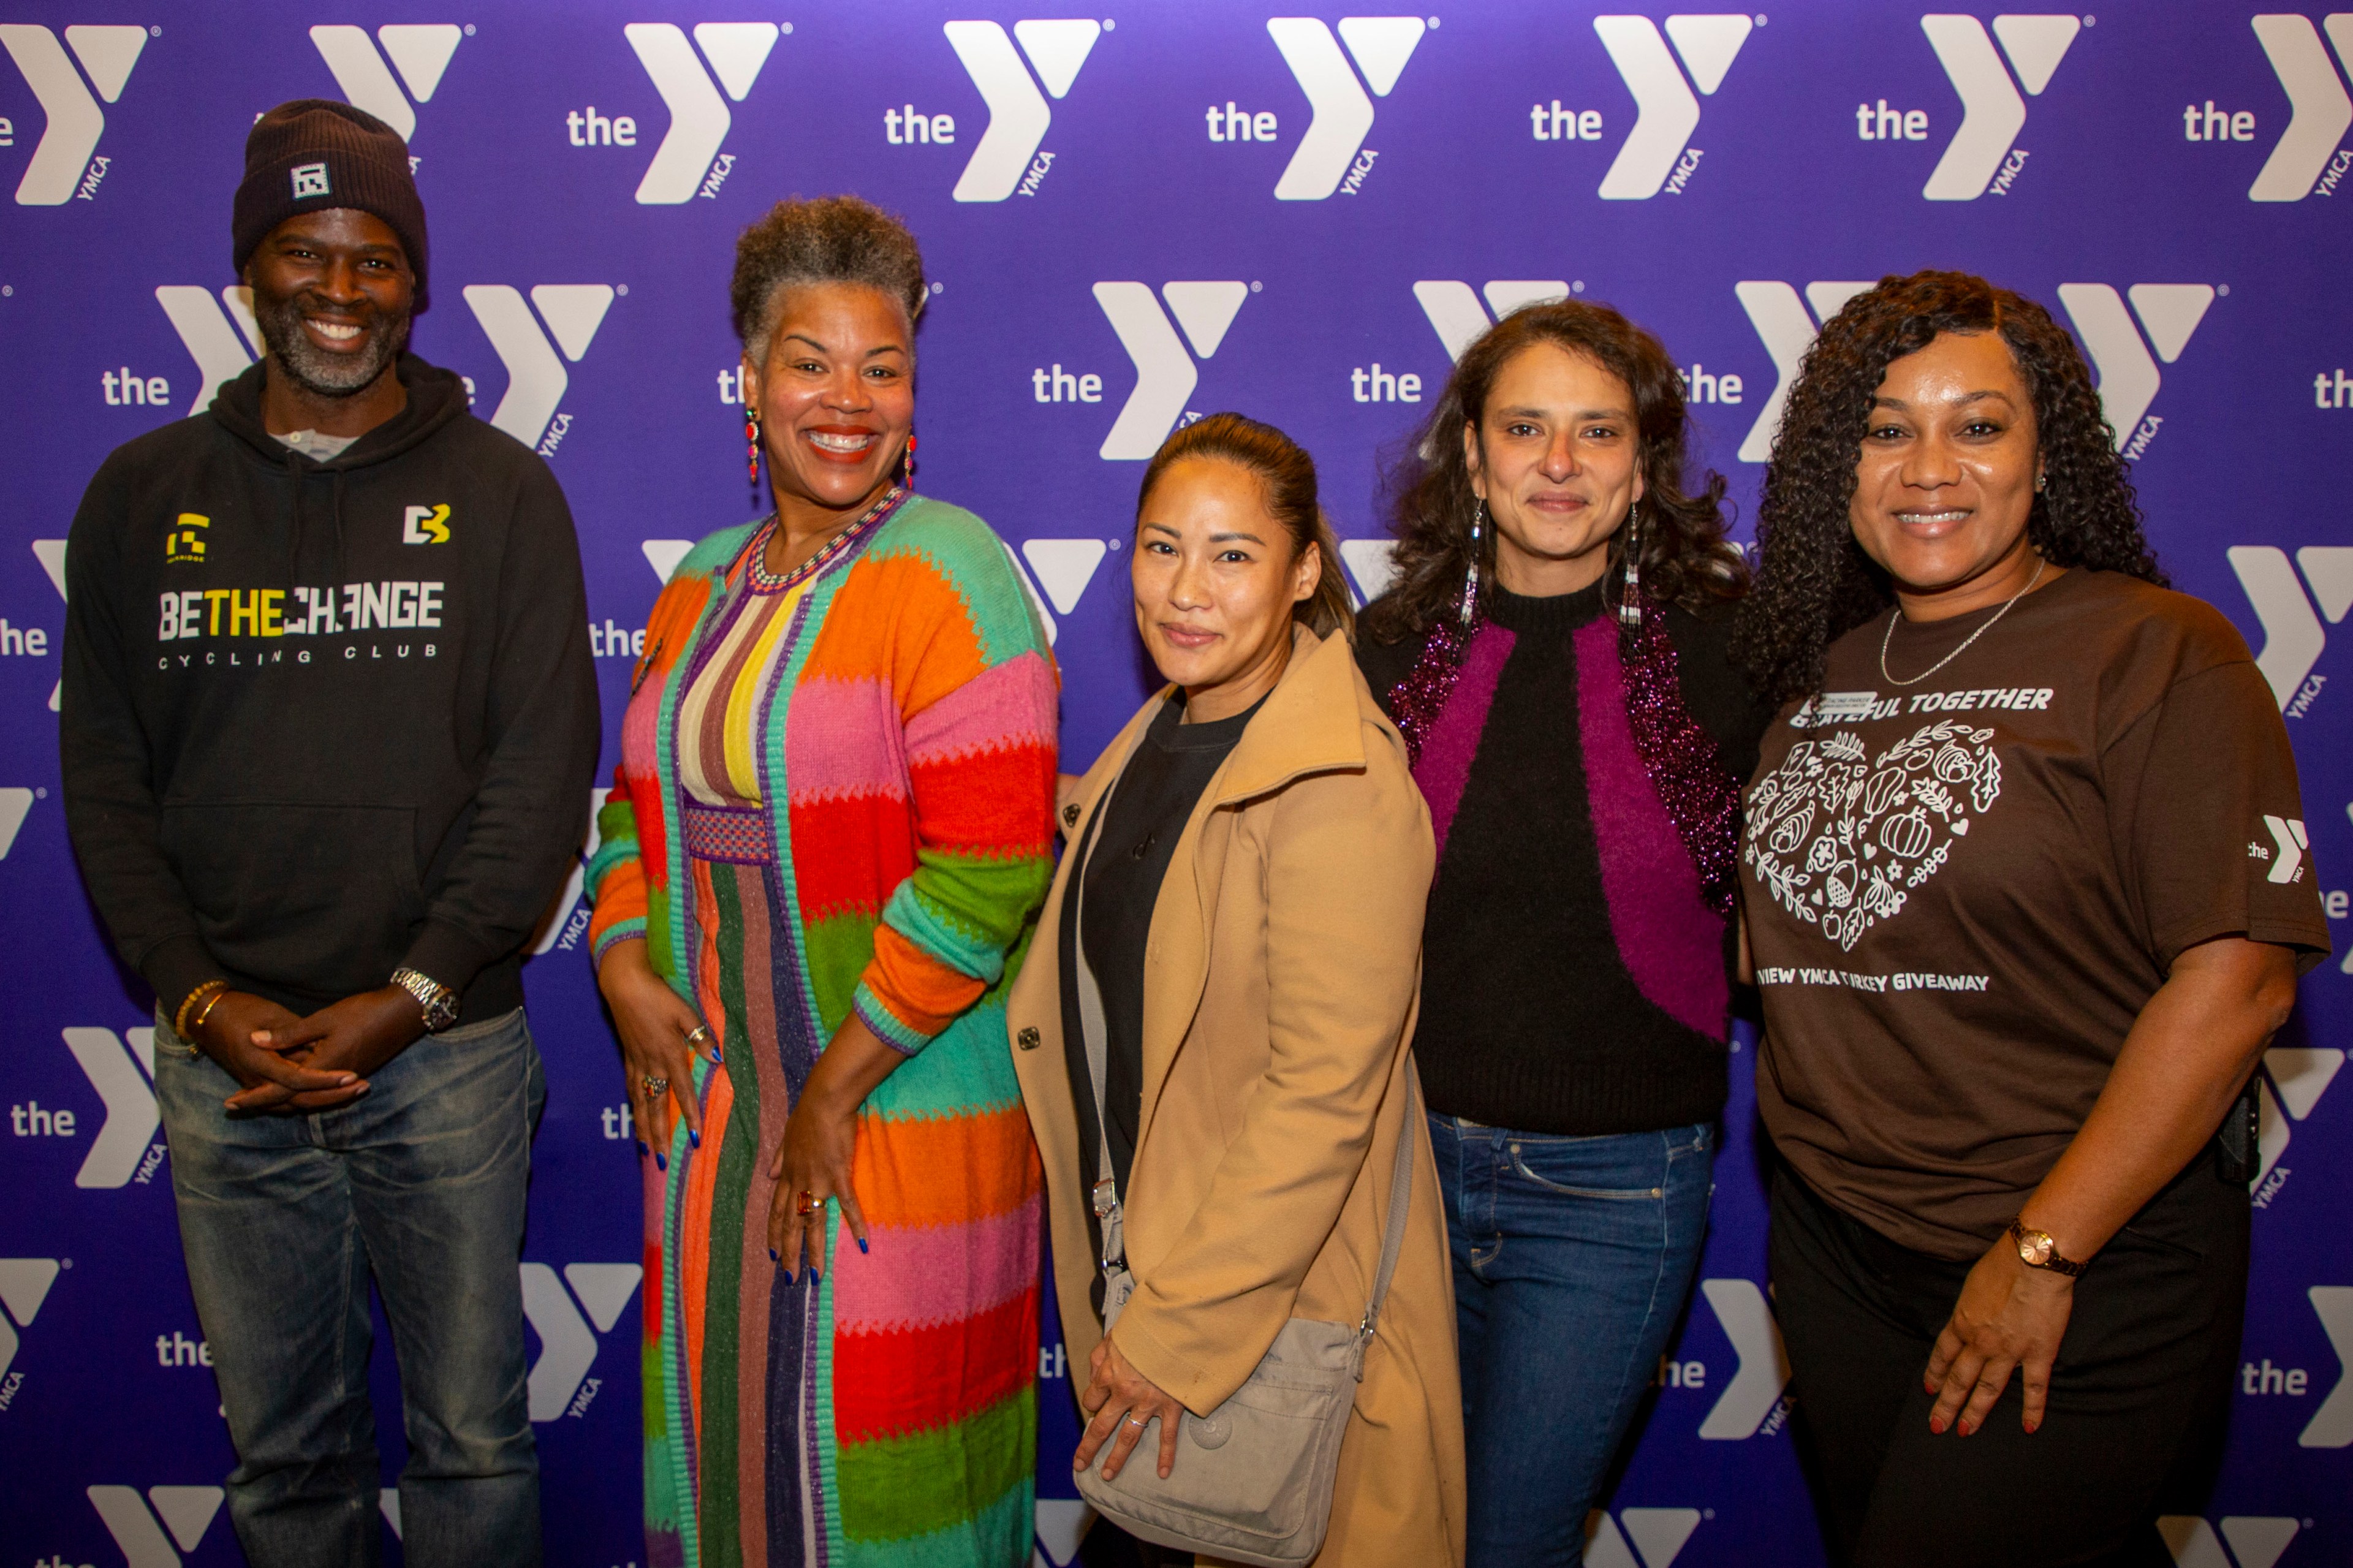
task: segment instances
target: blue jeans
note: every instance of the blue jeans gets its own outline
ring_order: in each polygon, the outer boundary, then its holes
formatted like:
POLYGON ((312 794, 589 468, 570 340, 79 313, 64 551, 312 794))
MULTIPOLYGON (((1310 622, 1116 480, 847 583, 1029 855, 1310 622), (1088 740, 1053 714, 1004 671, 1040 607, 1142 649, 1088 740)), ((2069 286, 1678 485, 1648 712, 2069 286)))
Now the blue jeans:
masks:
POLYGON ((405 1556, 417 1568, 541 1562, 537 1455, 528 1413, 519 1268, 532 1134, 545 1097, 542 1068, 522 1011, 420 1039, 372 1077, 372 1092, 348 1107, 311 1115, 230 1117, 221 1104, 237 1083, 157 1020, 155 1072, 189 1276, 239 1463, 227 1480, 230 1515, 253 1568, 375 1564, 381 1551, 379 1463, 366 1377, 373 1340, 367 1284, 372 1272, 383 1300, 399 1365, 409 1458, 399 1486, 405 1556))
POLYGON ((1704 1124, 1622 1136, 1573 1137, 1531 1134, 1432 1114, 1430 1128, 1447 1209, 1459 1331, 1469 1480, 1468 1568, 1581 1563, 1586 1516, 1647 1391, 1697 1270, 1712 1188, 1713 1128, 1704 1124))

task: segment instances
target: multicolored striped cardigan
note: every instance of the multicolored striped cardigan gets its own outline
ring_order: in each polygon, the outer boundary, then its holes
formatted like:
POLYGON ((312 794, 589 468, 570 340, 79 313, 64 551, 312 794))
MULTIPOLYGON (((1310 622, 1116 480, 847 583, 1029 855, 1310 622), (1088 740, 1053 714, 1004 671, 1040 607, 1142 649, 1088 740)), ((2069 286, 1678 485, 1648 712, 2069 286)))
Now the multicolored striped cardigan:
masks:
POLYGON ((1050 880, 1059 678, 1008 549, 977 517, 914 497, 815 575, 797 605, 753 720, 782 931, 728 931, 725 910, 701 894, 683 844, 676 716, 699 649, 741 585, 754 524, 711 535, 685 557, 655 605, 624 726, 623 753, 589 868, 594 952, 642 936, 653 967, 721 1030, 744 999, 720 994, 712 942, 753 941, 770 950, 780 1037, 821 1049, 852 1010, 909 1059, 871 1096, 861 1113, 854 1179, 873 1244, 871 1258, 830 1244, 801 1387, 812 1413, 804 1475, 754 1452, 764 1428, 748 1405, 790 1394, 761 1385, 779 1287, 750 1216, 765 1213, 768 1174, 755 1153, 763 1123, 775 1143, 788 1109, 766 1062, 697 1063, 706 1135, 697 1150, 680 1127, 662 1173, 648 1162, 645 1399, 648 1547, 651 1563, 995 1564, 1027 1561, 1031 1521, 1040 1176, 1007 1046, 1003 1005, 1050 880))

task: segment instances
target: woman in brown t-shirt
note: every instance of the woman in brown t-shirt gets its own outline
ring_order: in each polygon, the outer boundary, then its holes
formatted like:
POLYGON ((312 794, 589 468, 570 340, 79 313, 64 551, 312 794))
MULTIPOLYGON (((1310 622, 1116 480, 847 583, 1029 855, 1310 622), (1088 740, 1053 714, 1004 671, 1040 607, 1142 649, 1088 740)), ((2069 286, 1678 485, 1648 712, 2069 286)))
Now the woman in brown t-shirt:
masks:
POLYGON ((2242 1312, 2249 1237, 2246 1179, 2209 1150, 2327 934, 2308 868, 2294 763, 2272 694, 2233 627, 2207 604, 2165 589, 2084 363, 2042 308, 1965 274, 1924 272, 1860 294, 1825 327, 1790 395, 1758 517, 1763 565, 1734 646, 1783 710, 1764 743, 1741 848, 1746 933, 1766 1012, 1757 1100, 1777 1150, 1770 1269, 1832 1558, 1862 1565, 2166 1560, 2153 1521, 2226 1411, 2242 1312))

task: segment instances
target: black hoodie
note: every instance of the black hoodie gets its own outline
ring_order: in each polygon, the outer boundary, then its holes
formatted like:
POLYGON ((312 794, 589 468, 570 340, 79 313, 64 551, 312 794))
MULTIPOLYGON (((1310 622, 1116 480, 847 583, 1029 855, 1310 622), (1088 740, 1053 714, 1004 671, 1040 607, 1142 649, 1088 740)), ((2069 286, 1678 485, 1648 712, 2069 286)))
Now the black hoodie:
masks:
POLYGON ((60 743, 69 828, 90 893, 119 946, 168 1009, 214 976, 303 1012, 381 985, 404 963, 462 993, 469 1022, 519 1006, 521 949, 582 845, 600 721, 574 521, 557 483, 541 458, 471 415, 460 378, 405 354, 397 364, 407 407, 323 464, 287 449, 260 423, 261 364, 223 386, 210 410, 149 433, 112 452, 90 484, 70 531, 60 743))

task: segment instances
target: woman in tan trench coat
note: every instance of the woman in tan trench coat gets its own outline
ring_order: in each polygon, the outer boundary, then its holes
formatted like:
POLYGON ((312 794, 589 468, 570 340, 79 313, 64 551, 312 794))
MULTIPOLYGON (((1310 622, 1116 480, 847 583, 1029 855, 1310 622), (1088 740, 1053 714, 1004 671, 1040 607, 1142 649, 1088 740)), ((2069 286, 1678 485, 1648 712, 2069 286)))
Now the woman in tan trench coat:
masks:
POLYGON ((1242 1385, 1290 1317, 1356 1322, 1372 1291, 1400 1137, 1414 1163, 1407 1234, 1343 1441, 1322 1565, 1424 1568, 1463 1561, 1463 1443, 1443 1206, 1423 1119, 1407 1116, 1422 913, 1435 858, 1430 826, 1399 738, 1358 676, 1345 634, 1347 607, 1306 456, 1278 431, 1233 416, 1215 416, 1175 434, 1145 476, 1133 568, 1139 630, 1170 686, 1150 700, 1066 795, 1061 823, 1071 846, 1102 833, 1088 871, 1085 936, 1065 916, 1079 854, 1067 853, 1008 1008, 1017 1068, 1046 1169, 1061 1325, 1072 1364, 1090 1368, 1080 1458, 1116 1469, 1158 1415, 1160 1466, 1182 1465, 1176 1406, 1206 1415, 1242 1385), (1133 929, 1134 1090, 1123 1113, 1116 1070, 1106 1121, 1124 1206, 1125 1256, 1136 1287, 1107 1341, 1101 1323, 1090 1198, 1096 1160, 1095 1115, 1064 973, 1080 940, 1101 983, 1117 1058, 1122 988, 1097 929, 1103 895, 1094 865, 1132 879, 1156 849, 1166 868, 1133 929), (1134 821, 1136 784, 1191 748, 1198 794, 1157 823, 1134 821), (1222 757, 1198 754, 1222 732, 1222 757))

